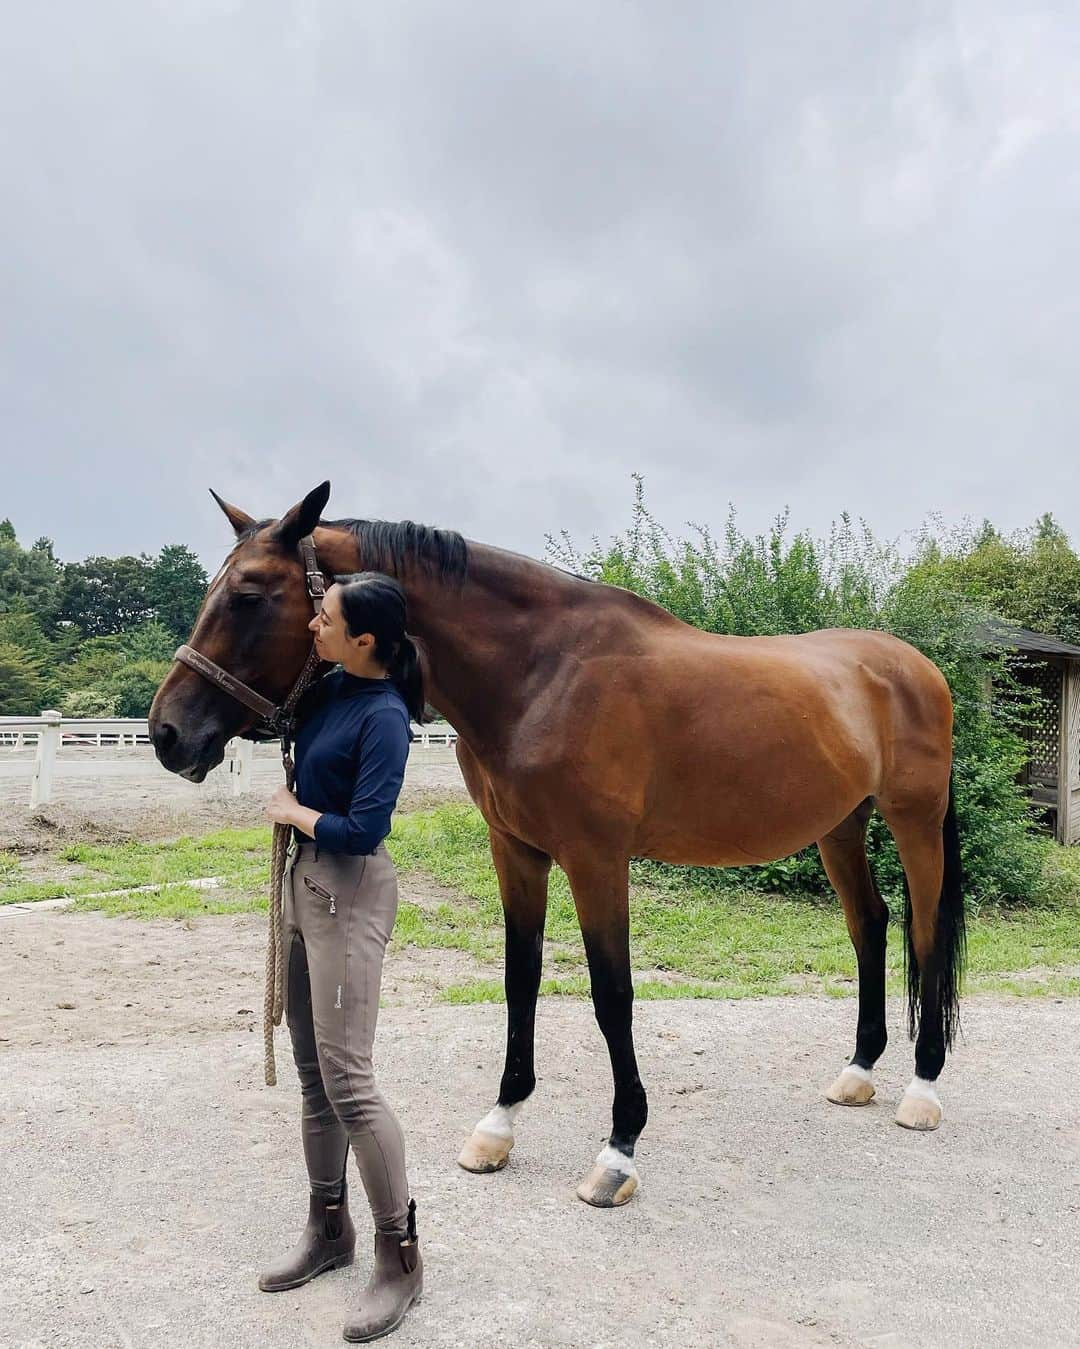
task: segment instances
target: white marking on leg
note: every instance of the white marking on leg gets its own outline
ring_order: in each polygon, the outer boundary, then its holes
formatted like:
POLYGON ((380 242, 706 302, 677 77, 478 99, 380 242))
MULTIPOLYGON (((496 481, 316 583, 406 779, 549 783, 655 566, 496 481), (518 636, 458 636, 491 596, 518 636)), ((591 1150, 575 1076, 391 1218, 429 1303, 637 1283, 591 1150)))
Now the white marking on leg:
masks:
POLYGON ((598 1155, 596 1159, 596 1165, 606 1170, 610 1170, 626 1176, 637 1176, 637 1171, 634 1159, 607 1144, 598 1155))
POLYGON ((915 1076, 906 1091, 905 1095, 927 1100, 937 1106, 941 1110, 942 1104, 938 1095, 934 1082, 915 1076))
POLYGON ((514 1139, 514 1125, 524 1102, 520 1102, 507 1106, 497 1105, 482 1119, 477 1123, 475 1131, 504 1139, 514 1139))
POLYGON ((861 1066, 851 1064, 847 1064, 842 1071, 842 1075, 850 1075, 867 1082, 872 1083, 872 1076, 871 1071, 861 1066))

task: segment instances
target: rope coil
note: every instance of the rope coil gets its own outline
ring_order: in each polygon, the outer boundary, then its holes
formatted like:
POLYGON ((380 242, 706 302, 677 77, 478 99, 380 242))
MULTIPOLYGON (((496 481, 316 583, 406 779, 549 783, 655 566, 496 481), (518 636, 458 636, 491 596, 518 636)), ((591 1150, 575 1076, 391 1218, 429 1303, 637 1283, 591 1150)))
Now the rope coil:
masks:
MULTIPOLYGON (((282 931, 284 894, 283 886, 291 826, 275 822, 272 838, 268 903, 268 928, 263 1017, 264 1043, 264 1079, 267 1086, 276 1086, 277 1080, 274 1047, 274 1029, 282 1023, 284 1002, 284 957, 282 931)), ((282 759, 287 790, 294 790, 295 768, 291 752, 291 735, 295 708, 302 694, 311 683, 320 663, 320 659, 314 646, 284 709, 287 728, 281 739, 282 759)))
POLYGON ((269 917, 264 1000, 264 1077, 266 1085, 275 1086, 277 1082, 274 1048, 274 1029, 281 1024, 283 1013, 284 968, 282 930, 283 885, 286 862, 289 827, 275 823, 272 842, 269 896, 269 917))

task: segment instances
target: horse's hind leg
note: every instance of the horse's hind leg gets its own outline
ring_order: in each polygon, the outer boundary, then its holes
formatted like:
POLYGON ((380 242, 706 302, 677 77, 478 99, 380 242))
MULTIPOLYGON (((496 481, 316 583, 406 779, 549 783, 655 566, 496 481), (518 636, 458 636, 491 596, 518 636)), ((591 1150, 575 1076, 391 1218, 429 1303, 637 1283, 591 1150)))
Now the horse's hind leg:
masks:
POLYGON ((852 1106, 869 1104, 875 1094, 870 1070, 885 1048, 887 1037, 885 1014, 885 963, 888 910, 879 893, 865 852, 865 832, 874 804, 868 799, 817 844, 828 876, 841 900, 849 933, 856 953, 859 979, 859 1002, 855 1054, 826 1092, 827 1099, 837 1104, 852 1106))
POLYGON ((914 1036, 917 1024, 914 1077, 898 1107, 896 1123, 916 1131, 937 1129, 943 1113, 935 1085, 958 1023, 958 989, 964 950, 964 909, 955 811, 951 785, 943 821, 941 804, 884 813, 894 837, 906 877, 908 893, 906 920, 909 1016, 909 1030, 914 1036))
POLYGON ((536 1005, 541 974, 543 939, 551 858, 509 835, 490 828, 491 851, 499 881, 505 921, 505 990, 507 1002, 507 1043, 505 1063, 497 1104, 477 1125, 457 1159, 465 1170, 482 1173, 495 1171, 505 1166, 514 1143, 514 1124, 523 1102, 534 1090, 534 1038, 536 1005))

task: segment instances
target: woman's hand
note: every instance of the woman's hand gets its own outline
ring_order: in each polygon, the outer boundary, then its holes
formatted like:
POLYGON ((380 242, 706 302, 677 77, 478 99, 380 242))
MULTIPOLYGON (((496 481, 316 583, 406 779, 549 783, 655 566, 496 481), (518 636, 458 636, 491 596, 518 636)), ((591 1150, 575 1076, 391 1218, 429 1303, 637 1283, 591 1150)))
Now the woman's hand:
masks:
POLYGON ((293 793, 283 785, 277 788, 267 804, 266 813, 269 819, 275 823, 286 824, 294 823, 299 805, 293 793))

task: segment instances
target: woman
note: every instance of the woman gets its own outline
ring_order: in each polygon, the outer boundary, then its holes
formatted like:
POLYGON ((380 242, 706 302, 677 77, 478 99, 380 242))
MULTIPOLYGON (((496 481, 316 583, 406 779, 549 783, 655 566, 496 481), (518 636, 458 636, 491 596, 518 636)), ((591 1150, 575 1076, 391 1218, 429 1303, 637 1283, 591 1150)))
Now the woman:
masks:
POLYGON ((375 1264, 357 1313, 344 1326, 344 1338, 359 1343, 393 1331, 422 1292, 422 1267, 405 1170, 402 1130, 374 1081, 372 1059, 383 957, 397 910, 397 876, 384 844, 400 789, 411 738, 410 716, 420 721, 424 707, 423 682, 415 648, 405 633, 406 599, 399 582, 378 572, 338 576, 311 625, 320 657, 344 667, 325 676, 301 701, 295 747, 296 796, 280 786, 266 809, 271 819, 294 827, 284 886, 283 942, 286 967, 285 1011, 302 1092, 302 1137, 311 1190, 307 1225, 293 1250, 261 1273, 258 1286, 267 1293, 299 1287, 323 1271, 352 1263, 356 1234, 347 1207, 346 1160, 351 1143, 375 1223, 375 1264))

